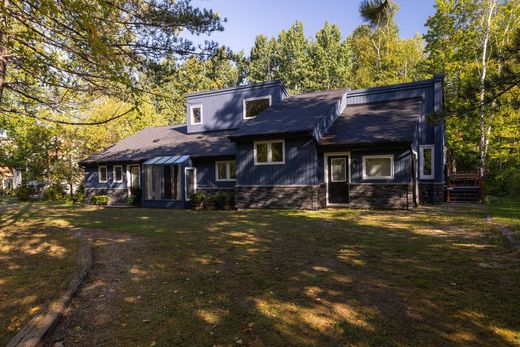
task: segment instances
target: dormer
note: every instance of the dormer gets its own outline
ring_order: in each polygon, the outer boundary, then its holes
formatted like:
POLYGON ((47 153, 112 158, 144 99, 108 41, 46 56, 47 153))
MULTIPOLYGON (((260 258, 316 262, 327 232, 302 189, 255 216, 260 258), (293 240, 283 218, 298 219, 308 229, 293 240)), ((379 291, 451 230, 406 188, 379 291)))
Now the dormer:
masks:
POLYGON ((243 124, 270 106, 282 101, 288 94, 282 82, 280 81, 269 81, 269 82, 247 85, 236 87, 217 90, 194 93, 187 95, 187 129, 188 133, 218 130, 234 129, 239 128, 243 124))

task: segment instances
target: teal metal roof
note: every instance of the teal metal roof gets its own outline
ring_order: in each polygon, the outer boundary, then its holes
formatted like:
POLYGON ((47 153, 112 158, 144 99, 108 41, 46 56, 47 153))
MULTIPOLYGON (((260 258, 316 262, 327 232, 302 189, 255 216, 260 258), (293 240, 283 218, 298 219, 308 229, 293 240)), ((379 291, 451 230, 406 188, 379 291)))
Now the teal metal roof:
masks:
POLYGON ((189 155, 183 155, 181 156, 157 156, 144 162, 144 165, 168 165, 181 164, 187 161, 190 157, 189 155))

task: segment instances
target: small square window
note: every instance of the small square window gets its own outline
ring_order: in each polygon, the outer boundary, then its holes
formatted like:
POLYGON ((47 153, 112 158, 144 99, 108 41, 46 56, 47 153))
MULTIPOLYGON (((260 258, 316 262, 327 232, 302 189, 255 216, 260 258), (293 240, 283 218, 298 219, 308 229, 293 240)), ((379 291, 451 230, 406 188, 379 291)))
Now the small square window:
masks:
POLYGON ((236 180, 236 162, 234 161, 219 161, 221 162, 216 162, 216 173, 217 181, 232 181, 236 180))
POLYGON ((270 107, 271 103, 271 95, 266 97, 256 98, 244 99, 244 113, 243 115, 244 119, 253 118, 255 117, 266 109, 270 107))
POLYGON ((201 124, 203 123, 203 116, 202 109, 202 105, 193 105, 195 106, 190 106, 190 111, 191 123, 192 125, 201 124))
POLYGON ((263 141, 254 143, 254 159, 255 165, 270 164, 284 164, 285 160, 285 155, 284 151, 285 149, 283 140, 279 140, 275 141, 263 141))
POLYGON ((123 180, 123 173, 122 166, 120 165, 116 165, 113 167, 113 171, 114 179, 113 177, 114 182, 119 183, 121 183, 123 180))

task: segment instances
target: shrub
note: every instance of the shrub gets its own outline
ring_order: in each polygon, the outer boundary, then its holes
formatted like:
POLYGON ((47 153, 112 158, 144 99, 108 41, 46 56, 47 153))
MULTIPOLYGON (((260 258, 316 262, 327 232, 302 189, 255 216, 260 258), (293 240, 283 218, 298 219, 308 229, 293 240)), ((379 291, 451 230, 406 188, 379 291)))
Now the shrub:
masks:
POLYGON ((24 201, 25 201, 29 200, 30 196, 35 194, 35 190, 33 186, 29 186, 29 185, 24 184, 19 186, 16 189, 16 196, 19 200, 24 201))
POLYGON ((42 199, 46 201, 59 201, 63 200, 66 194, 61 184, 54 184, 49 186, 44 190, 42 195, 42 199))
POLYGON ((218 192, 213 195, 213 197, 215 202, 218 208, 222 209, 223 208, 232 204, 233 196, 231 193, 227 192, 218 192))
POLYGON ((207 197, 204 193, 200 192, 196 192, 190 196, 191 204, 192 208, 195 209, 202 209, 207 199, 207 197))
POLYGON ((90 199, 90 204, 93 205, 107 205, 109 200, 109 197, 106 195, 98 195, 96 196, 92 196, 90 199))
POLYGON ((141 199, 141 195, 142 193, 140 188, 138 187, 131 187, 130 194, 130 195, 128 198, 128 204, 130 205, 134 205, 134 206, 139 204, 141 199))

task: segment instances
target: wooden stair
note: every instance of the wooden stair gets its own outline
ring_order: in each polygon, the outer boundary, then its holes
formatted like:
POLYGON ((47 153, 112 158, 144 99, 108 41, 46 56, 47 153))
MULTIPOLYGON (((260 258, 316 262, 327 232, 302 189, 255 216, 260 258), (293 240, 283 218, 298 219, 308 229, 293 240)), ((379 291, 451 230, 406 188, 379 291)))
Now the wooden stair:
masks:
POLYGON ((471 171, 469 172, 449 172, 447 179, 447 202, 474 203, 483 203, 483 185, 484 181, 480 176, 479 171, 471 171))

